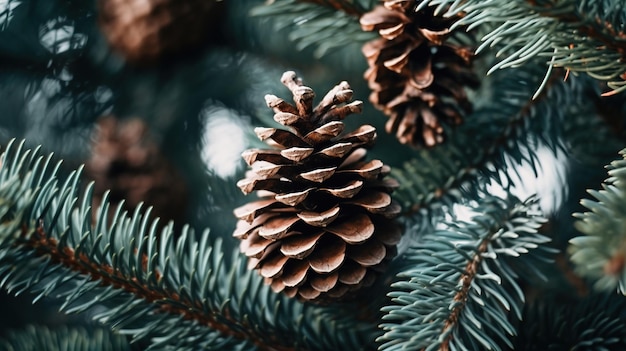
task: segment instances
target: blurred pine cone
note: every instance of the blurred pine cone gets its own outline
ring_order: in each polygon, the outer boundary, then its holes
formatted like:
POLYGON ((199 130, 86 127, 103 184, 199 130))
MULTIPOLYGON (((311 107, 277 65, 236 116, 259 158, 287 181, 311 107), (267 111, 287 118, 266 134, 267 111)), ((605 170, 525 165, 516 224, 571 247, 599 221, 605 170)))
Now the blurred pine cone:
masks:
MULTIPOLYGON (((360 18, 362 29, 368 31, 377 30, 382 37, 364 45, 363 52, 367 59, 370 68, 364 73, 372 92, 369 100, 389 117, 386 127, 387 132, 394 133, 401 143, 416 146, 433 146, 444 141, 444 129, 442 124, 456 125, 462 122, 464 115, 471 111, 471 105, 466 96, 465 87, 477 87, 478 79, 471 69, 472 51, 466 47, 448 43, 447 40, 451 33, 450 26, 459 19, 455 16, 447 18, 434 14, 434 9, 430 6, 415 12, 415 0, 386 0, 382 6, 378 6, 360 18)), ((465 28, 460 27, 455 30, 465 32, 465 28)))
POLYGON ((129 61, 136 63, 148 63, 158 60, 164 56, 184 50, 194 46, 207 38, 209 26, 212 22, 209 16, 215 0, 98 0, 99 18, 100 27, 111 46, 129 61))
POLYGON ((343 133, 345 126, 341 120, 351 113, 361 112, 362 101, 350 102, 353 93, 346 81, 336 85, 313 109, 314 92, 297 78, 294 72, 285 72, 280 80, 292 91, 295 106, 273 95, 265 96, 268 106, 275 111, 274 120, 292 129, 256 128, 255 133, 275 149, 253 149, 245 151, 242 155, 251 168, 245 179, 237 183, 245 194, 257 191, 260 199, 236 209, 235 214, 240 220, 233 235, 242 240, 240 249, 249 259, 249 267, 257 269, 274 290, 307 301, 325 302, 347 298, 358 289, 372 284, 376 275, 396 253, 401 229, 390 220, 401 211, 389 194, 397 187, 397 182, 385 177, 391 170, 379 160, 365 161, 366 148, 372 146, 376 138, 375 127, 365 125, 352 132, 343 133))
POLYGON ((161 153, 156 143, 150 138, 146 124, 139 119, 132 119, 121 121, 112 116, 99 119, 93 139, 91 151, 91 158, 86 162, 85 169, 86 177, 95 181, 93 192, 93 208, 99 208, 105 192, 111 190, 108 199, 114 206, 124 199, 124 208, 131 213, 140 202, 153 207, 152 216, 161 218, 161 225, 173 220, 180 223, 184 222, 188 194, 185 180, 170 162, 161 153))

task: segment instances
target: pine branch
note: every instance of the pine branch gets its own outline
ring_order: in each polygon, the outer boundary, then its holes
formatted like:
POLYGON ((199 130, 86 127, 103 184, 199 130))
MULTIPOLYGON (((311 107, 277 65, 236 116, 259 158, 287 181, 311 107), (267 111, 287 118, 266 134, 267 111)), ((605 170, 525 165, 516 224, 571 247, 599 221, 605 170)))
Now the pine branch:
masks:
POLYGON ((562 67, 569 71, 587 73, 597 79, 609 82, 609 86, 614 90, 605 94, 610 95, 626 90, 626 83, 624 79, 626 71, 626 36, 623 23, 626 16, 626 7, 620 1, 598 0, 572 0, 564 1, 542 0, 492 1, 470 0, 466 1, 444 0, 418 0, 418 7, 429 6, 437 6, 439 11, 444 11, 450 16, 459 13, 465 14, 455 25, 467 25, 471 28, 482 26, 488 27, 477 52, 496 47, 496 57, 504 57, 491 68, 490 72, 504 68, 520 66, 535 57, 547 57, 548 73, 554 67, 562 67))
POLYGON ((522 267, 534 275, 542 277, 533 260, 545 260, 546 255, 555 252, 545 245, 551 240, 536 231, 545 220, 536 209, 536 201, 532 199, 522 202, 511 198, 506 200, 483 196, 471 222, 448 223, 448 229, 442 229, 425 236, 422 241, 407 253, 407 259, 412 263, 411 267, 399 274, 400 280, 392 284, 391 296, 393 304, 382 309, 387 313, 381 326, 386 333, 380 338, 382 350, 444 350, 481 349, 502 350, 504 345, 511 346, 508 336, 516 334, 510 318, 521 318, 524 295, 518 283, 522 267))
MULTIPOLYGON (((105 227, 106 204, 100 211, 99 218, 93 229, 99 235, 92 235, 88 228, 91 217, 90 196, 77 207, 75 195, 79 173, 73 173, 61 188, 57 188, 56 169, 49 170, 50 156, 44 160, 35 152, 23 151, 21 146, 10 145, 3 157, 0 175, 0 196, 2 203, 3 224, 0 229, 0 261, 1 285, 17 294, 28 289, 38 294, 35 300, 53 293, 65 301, 63 308, 70 312, 81 312, 97 304, 109 302, 109 309, 94 318, 127 333, 131 330, 135 340, 143 338, 161 336, 161 340, 154 339, 152 346, 156 348, 170 342, 184 350, 185 341, 178 338, 197 334, 203 336, 200 345, 207 348, 238 344, 216 332, 172 314, 161 315, 154 313, 154 309, 188 302, 190 298, 185 282, 190 284, 186 276, 157 278, 156 264, 154 223, 146 241, 139 235, 146 231, 147 217, 121 218, 117 212, 113 225, 108 231, 105 227), (152 289, 156 293, 170 298, 155 306, 130 294, 152 289), (179 335, 166 336, 166 331, 180 324, 179 335), (136 325, 137 319, 141 319, 146 325, 136 325), (102 241, 104 235, 109 235, 109 240, 102 241), (145 267, 144 256, 149 258, 145 267), (163 287, 169 283, 176 287, 163 287), (95 276, 83 275, 88 272, 95 276)), ((166 256, 158 257, 161 262, 174 261, 166 267, 182 274, 176 258, 186 253, 185 239, 173 248, 171 229, 160 238, 166 256)), ((195 260, 183 259, 193 269, 195 260)), ((196 305, 191 311, 199 310, 196 305)))
MULTIPOLYGON (((50 263, 64 267, 70 271, 85 276, 89 276, 89 281, 98 282, 101 287, 109 287, 129 293, 136 297, 156 305, 156 309, 169 313, 182 316, 186 320, 193 320, 200 324, 209 326, 225 335, 231 335, 240 339, 252 339, 254 335, 249 335, 230 328, 226 325, 218 321, 211 315, 207 315, 197 308, 190 308, 194 303, 189 296, 185 296, 174 291, 166 291, 152 290, 150 286, 143 284, 133 277, 127 276, 110 265, 94 261, 85 254, 66 246, 60 246, 58 240, 49 236, 44 230, 43 224, 39 224, 34 233, 29 234, 26 227, 23 227, 22 237, 26 240, 20 244, 24 248, 34 251, 40 256, 47 256, 50 263), (166 300, 170 302, 165 304, 158 303, 166 300)), ((147 268, 149 257, 144 254, 141 258, 143 269, 147 268)), ((154 278, 157 282, 162 279, 158 271, 151 272, 147 274, 154 274, 154 278)), ((77 308, 67 302, 63 308, 77 308)), ((215 246, 219 248, 220 244, 215 246)))
POLYGON ((131 348, 127 340, 122 336, 114 334, 105 329, 89 329, 81 327, 61 327, 53 329, 43 326, 34 326, 32 325, 23 330, 15 330, 10 332, 4 340, 0 340, 0 349, 8 351, 130 351, 131 348))
POLYGON ((602 290, 610 290, 617 289, 621 294, 626 295, 626 278, 624 274, 626 266, 626 209, 624 205, 626 201, 626 148, 620 152, 623 159, 613 161, 608 168, 609 177, 602 186, 603 190, 591 190, 587 191, 596 199, 581 199, 581 204, 591 211, 573 214, 578 220, 575 224, 576 229, 584 234, 570 240, 569 252, 571 261, 576 265, 576 271, 581 275, 595 282, 595 288, 602 290))
POLYGON ((28 289, 36 294, 36 300, 53 294, 64 302, 62 308, 68 313, 82 312, 97 306, 106 307, 93 318, 136 340, 150 340, 150 349, 195 350, 199 348, 212 349, 243 349, 255 344, 260 350, 314 350, 331 349, 338 345, 348 345, 356 349, 362 348, 372 336, 373 325, 339 318, 325 319, 329 316, 340 316, 342 311, 306 306, 271 292, 258 275, 247 270, 242 260, 237 259, 232 262, 224 256, 221 239, 211 239, 207 230, 196 240, 192 230, 187 228, 174 240, 171 223, 160 233, 156 233, 157 221, 149 222, 149 211, 143 215, 138 209, 131 217, 117 208, 109 225, 107 221, 108 205, 106 200, 92 221, 90 186, 82 199, 77 198, 79 172, 74 172, 60 187, 50 157, 43 159, 36 152, 24 151, 21 145, 10 145, 3 157, 0 173, 0 210, 3 220, 0 226, 0 285, 17 294, 28 289))

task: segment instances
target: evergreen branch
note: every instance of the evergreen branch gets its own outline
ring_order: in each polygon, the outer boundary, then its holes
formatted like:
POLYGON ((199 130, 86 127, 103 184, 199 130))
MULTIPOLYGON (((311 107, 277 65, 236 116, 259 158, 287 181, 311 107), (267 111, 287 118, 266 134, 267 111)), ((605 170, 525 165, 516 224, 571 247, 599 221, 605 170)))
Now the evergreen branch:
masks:
POLYGON ((360 46, 375 37, 373 33, 362 31, 356 13, 365 10, 356 3, 345 1, 333 1, 313 0, 303 3, 298 0, 279 0, 268 5, 258 6, 251 10, 251 15, 256 16, 272 17, 275 22, 275 30, 289 30, 289 39, 295 42, 296 49, 301 50, 310 47, 315 47, 314 56, 320 58, 334 49, 342 49, 348 46, 357 46, 354 51, 359 52, 360 46), (335 6, 343 6, 351 3, 350 11, 342 7, 342 11, 337 11, 335 6), (319 6, 322 4, 332 4, 332 6, 319 6))
POLYGON ((0 340, 0 349, 7 351, 130 351, 131 347, 125 337, 111 333, 108 329, 89 329, 82 327, 61 327, 53 329, 43 326, 35 326, 31 325, 23 330, 15 330, 8 333, 4 340, 0 340))
POLYGON ((482 37, 483 42, 476 51, 480 52, 497 46, 496 57, 504 57, 491 68, 490 72, 504 68, 519 66, 538 56, 547 57, 548 72, 554 67, 562 67, 569 71, 584 72, 599 80, 607 81, 613 91, 605 94, 612 94, 626 90, 626 35, 624 31, 624 19, 626 15, 626 7, 622 2, 602 0, 573 0, 563 1, 543 0, 491 1, 471 0, 464 1, 446 0, 418 0, 418 7, 429 6, 437 6, 439 11, 446 11, 446 15, 465 14, 454 26, 467 25, 471 28, 485 25, 487 34, 482 37))
POLYGON ((56 169, 49 170, 50 156, 44 161, 35 152, 23 151, 21 146, 10 145, 4 155, 0 172, 0 213, 3 219, 0 225, 0 285, 16 293, 29 289, 37 294, 36 299, 54 294, 64 302, 62 308, 69 313, 83 312, 97 306, 106 307, 93 318, 120 332, 131 335, 134 341, 150 340, 150 349, 242 349, 255 344, 260 350, 325 350, 344 344, 360 350, 370 340, 375 326, 352 319, 330 318, 340 316, 342 311, 306 306, 286 297, 272 293, 259 276, 248 270, 240 258, 230 264, 223 254, 222 241, 218 238, 212 241, 207 230, 196 240, 192 230, 185 228, 179 238, 173 238, 172 223, 156 234, 157 222, 149 222, 149 212, 142 215, 139 209, 130 217, 118 207, 111 222, 107 223, 108 204, 105 200, 92 221, 90 186, 82 199, 76 198, 79 172, 71 174, 61 187, 57 185, 56 169))
POLYGON ((534 100, 530 98, 539 79, 536 67, 529 67, 499 72, 493 76, 493 80, 484 84, 493 93, 485 99, 491 103, 479 108, 469 116, 465 124, 449 132, 451 136, 447 143, 427 150, 420 150, 400 168, 392 170, 394 176, 402 185, 395 193, 395 197, 401 202, 409 215, 425 207, 445 205, 450 206, 465 196, 474 196, 480 189, 481 179, 489 178, 504 186, 512 183, 512 178, 502 171, 508 168, 507 160, 512 160, 519 165, 524 164, 536 167, 536 145, 543 142, 554 152, 563 147, 558 140, 563 128, 561 121, 566 120, 569 112, 559 106, 576 106, 581 110, 587 111, 589 107, 584 103, 582 84, 572 81, 565 83, 557 79, 551 79, 540 97, 534 100))
POLYGON ((623 158, 612 162, 608 168, 609 178, 605 180, 601 190, 587 190, 596 200, 586 199, 581 200, 581 204, 591 212, 577 213, 573 214, 578 219, 575 224, 576 229, 583 234, 570 240, 569 252, 571 261, 575 264, 577 272, 582 276, 594 280, 596 289, 603 290, 611 290, 616 288, 622 294, 626 295, 626 248, 626 186, 626 148, 619 153, 623 158))
MULTIPOLYGON (((231 335, 240 339, 250 338, 254 340, 254 335, 248 335, 231 328, 215 319, 212 315, 205 315, 203 311, 193 306, 194 302, 187 296, 171 291, 163 291, 153 290, 148 286, 143 284, 135 278, 127 276, 120 271, 115 269, 110 265, 95 262, 83 252, 79 252, 69 247, 60 246, 59 241, 47 234, 43 229, 43 225, 39 225, 33 234, 28 233, 28 228, 23 227, 22 235, 25 240, 19 245, 35 252, 40 256, 48 257, 50 263, 64 267, 70 271, 78 273, 84 276, 89 276, 90 281, 98 282, 100 287, 111 287, 124 291, 150 303, 156 305, 156 309, 176 315, 180 315, 186 320, 193 320, 200 324, 209 326, 225 335, 231 335), (163 304, 162 301, 170 301, 163 304)), ((149 257, 144 254, 140 259, 145 270, 149 257)), ((159 272, 146 272, 153 275, 157 282, 161 279, 159 272)), ((66 307, 70 307, 71 303, 66 303, 66 307)))
MULTIPOLYGON (((2 222, 0 226, 0 283, 8 290, 17 293, 29 289, 39 295, 35 299, 54 294, 65 301, 62 308, 70 312, 80 312, 101 303, 110 308, 94 317, 123 333, 133 334, 134 339, 152 338, 152 349, 172 344, 182 350, 193 349, 194 344, 211 349, 229 345, 234 348, 241 342, 223 336, 218 332, 171 313, 160 315, 154 311, 176 305, 180 311, 192 299, 189 294, 196 283, 192 274, 182 275, 187 270, 197 269, 196 262, 207 264, 207 259, 215 259, 210 251, 204 255, 204 261, 190 257, 186 246, 190 241, 183 238, 174 246, 170 225, 160 236, 161 255, 156 254, 155 221, 146 237, 147 216, 143 217, 137 213, 132 219, 115 214, 111 228, 106 228, 107 203, 101 208, 95 224, 91 229, 90 194, 77 206, 76 192, 79 172, 72 173, 61 187, 57 187, 56 168, 49 170, 50 156, 45 160, 29 150, 23 151, 21 145, 9 145, 2 159, 2 169, 0 173, 0 191, 2 222), (152 304, 131 293, 150 291, 166 298, 152 304), (157 273, 168 270, 173 273, 159 277, 157 273), (192 343, 191 336, 202 338, 192 343), (169 335, 174 327, 177 335, 169 335)), ((190 304, 191 311, 198 311, 198 305, 190 304)))
POLYGON ((551 240, 536 231, 546 221, 537 210, 535 200, 531 199, 524 202, 514 199, 501 199, 486 197, 479 200, 481 204, 475 209, 477 213, 471 222, 448 223, 448 229, 442 229, 425 236, 422 242, 410 250, 406 256, 412 266, 399 274, 400 280, 392 284, 391 296, 393 304, 384 308, 384 323, 380 326, 386 333, 380 338, 382 350, 403 350, 407 349, 442 350, 483 349, 502 350, 504 345, 511 346, 508 336, 516 333, 509 316, 521 319, 524 295, 518 283, 521 267, 529 269, 535 276, 543 277, 532 260, 539 259, 544 260, 546 254, 555 253, 544 245, 551 240))

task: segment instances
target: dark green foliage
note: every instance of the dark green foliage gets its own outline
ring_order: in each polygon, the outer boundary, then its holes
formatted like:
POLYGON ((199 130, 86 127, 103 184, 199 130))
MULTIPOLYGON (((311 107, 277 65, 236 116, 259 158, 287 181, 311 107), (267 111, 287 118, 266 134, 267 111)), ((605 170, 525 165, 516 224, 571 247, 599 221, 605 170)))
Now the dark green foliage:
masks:
POLYGON ((524 311, 522 323, 518 326, 519 334, 513 339, 514 350, 522 351, 541 350, 626 350, 626 315, 624 311, 626 307, 626 302, 621 296, 611 295, 593 294, 584 298, 574 300, 554 298, 538 301, 527 306, 524 311))
POLYGON ((50 329, 46 327, 32 325, 23 330, 13 330, 5 340, 0 340, 0 350, 7 351, 128 351, 132 350, 126 338, 113 334, 107 329, 90 329, 79 327, 67 328, 69 327, 61 327, 57 329, 50 329))

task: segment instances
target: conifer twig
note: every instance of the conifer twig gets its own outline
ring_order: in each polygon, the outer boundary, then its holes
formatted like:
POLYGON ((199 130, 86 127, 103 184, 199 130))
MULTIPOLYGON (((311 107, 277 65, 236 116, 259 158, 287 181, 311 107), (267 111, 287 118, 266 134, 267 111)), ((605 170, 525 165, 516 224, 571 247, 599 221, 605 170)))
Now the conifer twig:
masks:
MULTIPOLYGON (((466 305, 472 282, 473 282, 478 272, 479 266, 483 258, 482 254, 486 252, 490 242, 489 238, 485 238, 479 246, 473 258, 467 264, 462 274, 461 280, 462 284, 461 288, 452 299, 457 303, 451 312, 449 317, 445 322, 441 334, 445 334, 449 329, 454 328, 458 325, 460 316, 466 305)), ((448 335, 442 343, 440 347, 441 351, 450 351, 450 343, 454 336, 454 333, 447 333, 448 335)))

